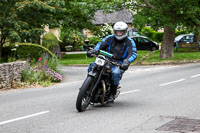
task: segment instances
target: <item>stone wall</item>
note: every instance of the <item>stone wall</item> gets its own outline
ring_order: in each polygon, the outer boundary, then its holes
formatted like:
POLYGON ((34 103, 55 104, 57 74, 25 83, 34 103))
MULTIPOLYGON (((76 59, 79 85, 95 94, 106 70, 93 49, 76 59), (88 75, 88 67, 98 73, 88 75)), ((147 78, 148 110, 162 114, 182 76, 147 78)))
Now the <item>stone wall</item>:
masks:
POLYGON ((24 67, 24 66, 26 63, 26 61, 20 61, 18 62, 12 62, 8 63, 0 64, 0 89, 7 89, 16 88, 16 85, 21 81, 22 75, 22 71, 24 67))

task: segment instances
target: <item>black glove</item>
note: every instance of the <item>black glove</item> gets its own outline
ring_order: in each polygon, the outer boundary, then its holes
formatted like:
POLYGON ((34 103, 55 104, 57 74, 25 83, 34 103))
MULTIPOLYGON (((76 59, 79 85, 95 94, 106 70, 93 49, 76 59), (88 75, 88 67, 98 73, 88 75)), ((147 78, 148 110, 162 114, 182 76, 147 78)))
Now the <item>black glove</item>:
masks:
POLYGON ((87 52, 87 57, 92 57, 93 54, 98 55, 99 54, 99 50, 93 49, 88 51, 87 52))
POLYGON ((125 59, 123 62, 123 63, 120 68, 123 70, 127 70, 130 64, 131 63, 127 60, 129 59, 125 59))

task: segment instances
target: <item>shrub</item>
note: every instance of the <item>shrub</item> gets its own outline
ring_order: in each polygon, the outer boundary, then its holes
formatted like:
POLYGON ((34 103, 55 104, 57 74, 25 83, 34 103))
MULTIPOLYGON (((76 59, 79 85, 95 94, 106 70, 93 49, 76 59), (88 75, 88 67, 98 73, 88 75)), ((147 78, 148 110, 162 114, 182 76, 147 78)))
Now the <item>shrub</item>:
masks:
MULTIPOLYGON (((152 29, 147 27, 143 27, 141 31, 141 34, 148 37, 157 42, 162 42, 163 34, 165 33, 161 32, 157 32, 153 30, 152 29)), ((177 36, 181 34, 185 34, 188 32, 184 31, 176 31, 175 34, 175 36, 177 36)))
POLYGON ((102 39, 109 35, 112 35, 113 33, 113 29, 111 25, 112 24, 109 24, 105 23, 102 27, 101 25, 100 31, 96 33, 94 33, 96 36, 102 39))
POLYGON ((65 45, 60 47, 64 48, 65 46, 69 46, 69 45, 76 49, 76 48, 80 48, 84 45, 84 41, 85 39, 82 33, 80 33, 82 32, 74 29, 72 29, 68 28, 64 29, 61 28, 61 37, 62 43, 60 44, 65 45))
POLYGON ((163 34, 163 32, 159 32, 153 31, 152 38, 154 41, 158 42, 162 42, 163 34))
POLYGON ((47 55, 47 59, 49 57, 53 57, 55 56, 51 51, 46 48, 42 46, 37 44, 25 43, 18 43, 19 47, 18 45, 17 52, 17 58, 20 59, 25 59, 29 58, 37 60, 39 58, 45 55, 46 57, 47 55))
POLYGON ((140 34, 148 37, 153 39, 153 30, 152 29, 147 27, 143 27, 140 34))
POLYGON ((46 47, 48 49, 55 54, 55 55, 60 56, 60 49, 59 42, 57 38, 54 34, 49 32, 50 33, 45 34, 42 39, 42 46, 46 47))
POLYGON ((22 76, 22 80, 27 83, 34 84, 39 84, 44 86, 48 85, 52 82, 58 82, 62 81, 62 75, 55 71, 54 69, 57 68, 58 63, 54 63, 54 68, 50 68, 52 67, 52 62, 48 62, 52 59, 51 58, 48 60, 44 58, 39 58, 37 62, 35 64, 35 61, 28 58, 27 61, 27 63, 23 71, 22 76))
POLYGON ((51 47, 54 45, 58 45, 58 41, 59 42, 54 34, 49 32, 50 33, 45 34, 42 39, 42 46, 43 46, 50 50, 50 46, 51 47))
POLYGON ((186 31, 176 31, 175 36, 177 36, 183 34, 188 34, 188 32, 186 31))
POLYGON ((88 39, 90 44, 95 45, 100 41, 101 41, 101 38, 94 36, 89 38, 88 39))

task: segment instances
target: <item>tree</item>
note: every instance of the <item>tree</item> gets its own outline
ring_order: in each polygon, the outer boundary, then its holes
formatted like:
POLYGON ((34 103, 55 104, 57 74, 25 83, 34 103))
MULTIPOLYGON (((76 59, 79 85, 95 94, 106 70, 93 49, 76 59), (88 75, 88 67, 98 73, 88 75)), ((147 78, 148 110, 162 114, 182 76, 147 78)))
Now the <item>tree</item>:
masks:
POLYGON ((63 10, 59 7, 64 4, 64 1, 60 0, 52 1, 54 0, 5 0, 1 0, 0 5, 0 55, 0 59, 2 55, 2 48, 6 41, 14 42, 18 41, 23 42, 36 42, 39 40, 39 36, 44 32, 43 30, 45 25, 50 24, 57 24, 57 20, 55 20, 54 15, 56 12, 60 12, 63 10))
MULTIPOLYGON (((188 17, 189 18, 193 20, 196 19, 197 21, 195 22, 199 22, 200 17, 196 18, 195 17, 197 16, 197 12, 199 8, 198 1, 196 0, 190 0, 188 3, 188 0, 136 0, 130 4, 135 10, 136 14, 134 18, 134 21, 141 24, 142 25, 144 25, 144 21, 142 21, 143 23, 142 24, 138 21, 142 19, 146 21, 146 23, 150 25, 151 27, 155 29, 164 28, 163 42, 162 43, 161 49, 160 58, 172 58, 173 56, 173 44, 175 35, 175 31, 178 26, 182 25, 186 26, 190 25, 187 23, 186 25, 186 21, 188 21, 188 17), (195 8, 196 10, 193 9, 195 8)), ((139 24, 134 23, 137 25, 139 24)))
POLYGON ((117 8, 123 4, 123 0, 94 0, 96 1, 90 0, 78 0, 80 1, 74 0, 1 0, 0 5, 0 15, 1 13, 0 20, 0 58, 2 55, 2 48, 6 41, 8 40, 12 42, 20 41, 21 42, 28 42, 39 43, 39 37, 44 31, 44 26, 48 24, 50 28, 62 25, 62 27, 65 27, 73 29, 78 29, 80 30, 86 28, 91 29, 95 29, 91 22, 94 16, 96 10, 100 9, 104 9, 107 11, 117 8))
POLYGON ((200 42, 200 0, 196 1, 192 1, 190 2, 191 6, 191 9, 190 10, 186 10, 186 11, 188 15, 184 17, 186 17, 186 21, 184 21, 183 26, 187 27, 187 29, 188 29, 192 32, 193 32, 195 36, 194 37, 194 42, 200 42))
POLYGON ((77 0, 66 0, 65 2, 64 11, 63 13, 58 15, 58 19, 59 17, 61 20, 61 24, 64 29, 68 28, 81 30, 85 28, 92 30, 96 30, 95 26, 92 24, 92 20, 94 19, 95 12, 100 9, 106 10, 104 11, 106 12, 110 12, 117 9, 120 9, 121 5, 124 3, 123 0, 117 0, 119 1, 111 0, 79 0, 77 3, 77 0))

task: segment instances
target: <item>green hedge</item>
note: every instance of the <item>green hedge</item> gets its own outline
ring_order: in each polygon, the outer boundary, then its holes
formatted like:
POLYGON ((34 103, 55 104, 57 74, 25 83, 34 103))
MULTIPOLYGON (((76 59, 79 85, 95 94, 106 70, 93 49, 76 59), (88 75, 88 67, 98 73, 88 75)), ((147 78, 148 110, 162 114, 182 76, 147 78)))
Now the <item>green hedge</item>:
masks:
POLYGON ((101 38, 94 36, 89 38, 88 37, 89 43, 90 44, 91 44, 95 45, 102 40, 101 38))
POLYGON ((46 47, 47 49, 52 50, 50 49, 54 46, 52 45, 58 45, 59 43, 59 42, 54 34, 49 32, 50 33, 45 34, 42 39, 42 46, 46 47))
POLYGON ((157 42, 162 42, 163 32, 157 32, 153 30, 152 29, 147 27, 143 27, 141 31, 141 34, 148 37, 157 42))
POLYGON ((37 44, 25 43, 18 43, 19 46, 17 48, 17 58, 20 59, 25 59, 29 58, 37 60, 39 60, 37 59, 45 55, 52 57, 55 56, 51 51, 46 48, 42 46, 37 44))
POLYGON ((59 42, 57 38, 54 34, 49 32, 50 33, 45 34, 42 39, 42 46, 46 47, 48 49, 52 52, 59 57, 60 57, 61 53, 59 42))
MULTIPOLYGON (((148 37, 157 42, 162 42, 163 34, 165 33, 161 32, 157 32, 152 29, 147 27, 143 27, 140 34, 148 37)), ((181 34, 185 34, 188 32, 184 31, 176 31, 175 36, 177 36, 181 34)))

